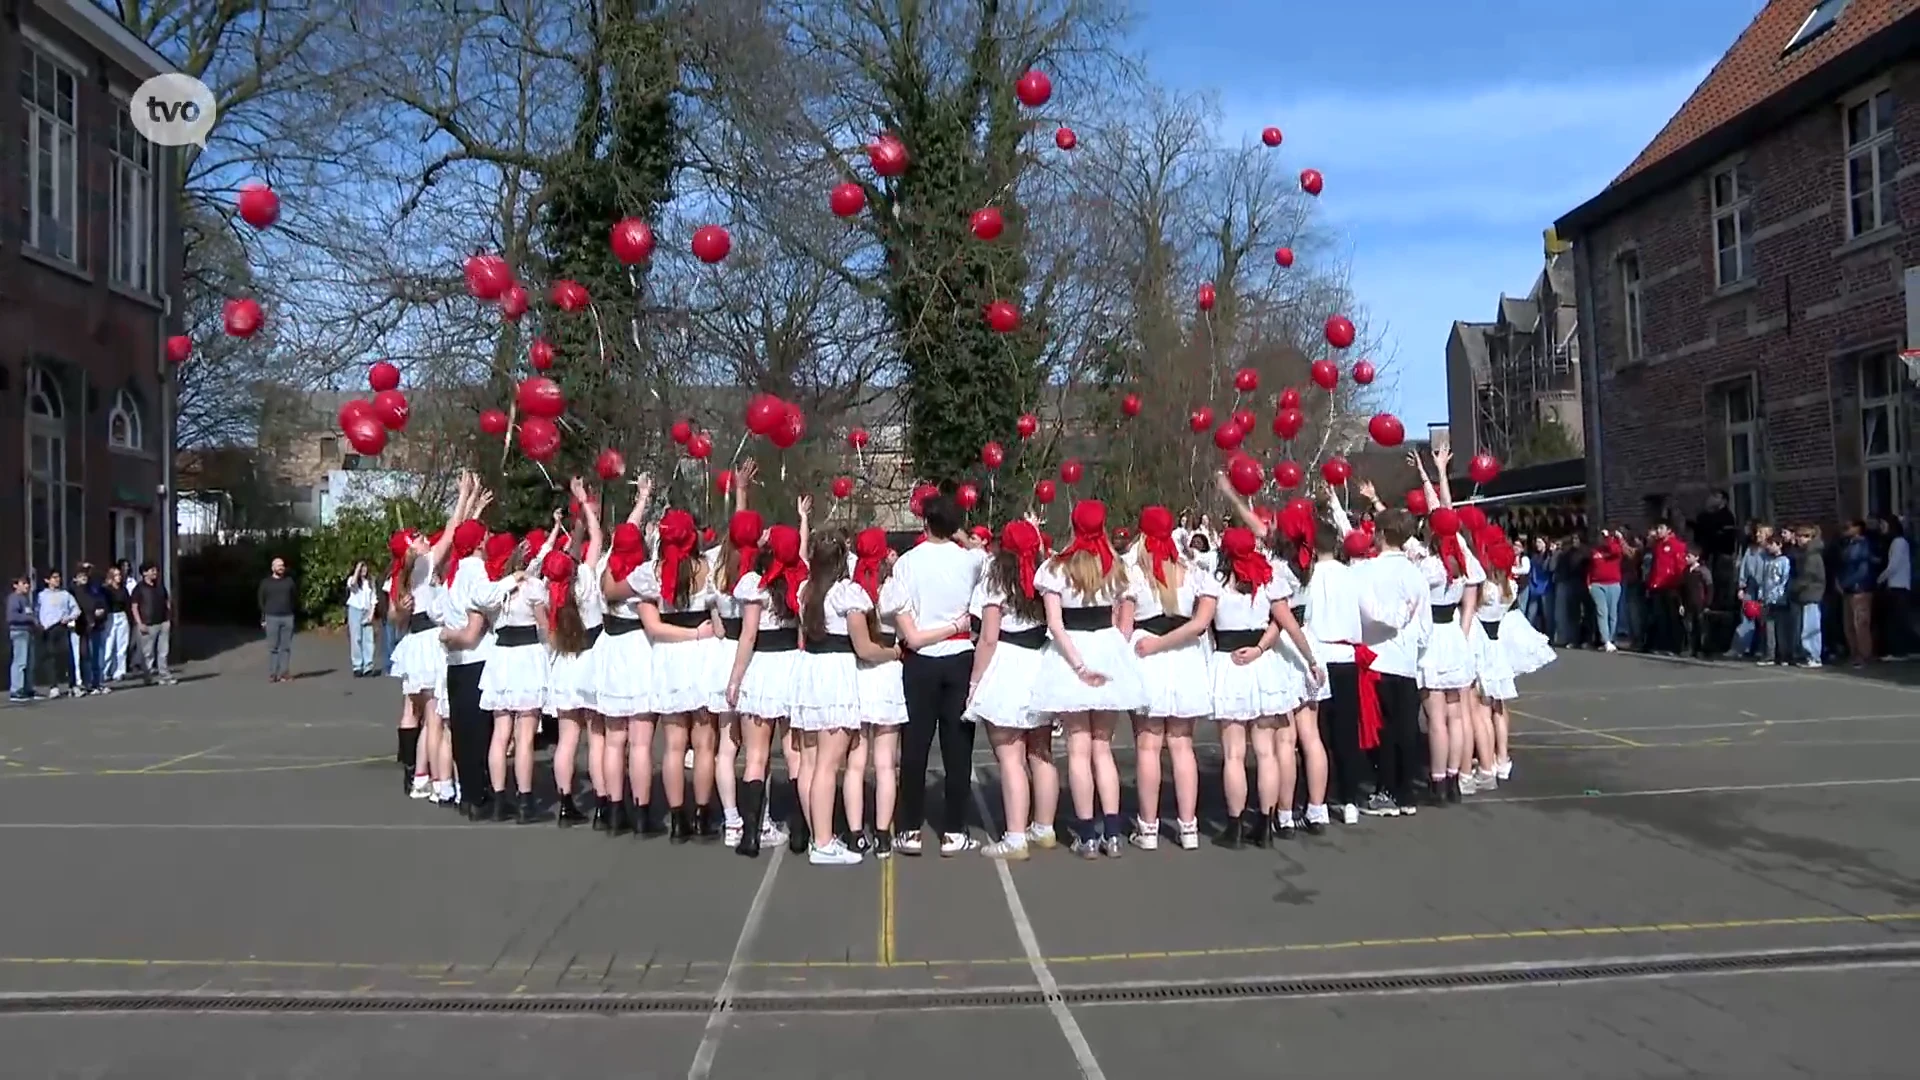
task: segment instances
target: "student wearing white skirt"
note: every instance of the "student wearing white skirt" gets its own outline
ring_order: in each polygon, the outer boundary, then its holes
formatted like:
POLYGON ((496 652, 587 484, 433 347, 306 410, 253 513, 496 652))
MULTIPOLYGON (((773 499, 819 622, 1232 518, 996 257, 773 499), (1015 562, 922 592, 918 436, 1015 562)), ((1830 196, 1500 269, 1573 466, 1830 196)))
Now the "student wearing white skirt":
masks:
POLYGON ((1160 826, 1161 757, 1163 746, 1171 759, 1179 844, 1183 850, 1197 850, 1199 843, 1197 812, 1199 778, 1193 740, 1195 720, 1212 715, 1212 646, 1205 638, 1215 611, 1220 585, 1179 556, 1172 534, 1174 517, 1165 506, 1147 506, 1140 515, 1138 540, 1131 560, 1144 587, 1137 591, 1133 646, 1140 661, 1147 706, 1133 718, 1139 810, 1128 840, 1143 850, 1157 850, 1160 826))
MULTIPOLYGON (((765 545, 759 550, 753 569, 739 577, 732 594, 742 602, 742 628, 726 687, 726 704, 740 715, 747 758, 741 793, 742 838, 736 852, 750 857, 759 855, 763 820, 768 812, 767 776, 772 739, 791 717, 799 631, 798 589, 807 576, 807 566, 801 559, 801 534, 794 526, 776 525, 768 531, 765 545)), ((806 844, 799 778, 804 772, 795 754, 788 755, 790 792, 795 806, 789 825, 789 848, 806 844)))
POLYGON ((870 604, 864 617, 867 637, 875 648, 863 654, 858 670, 862 725, 849 746, 842 794, 853 849, 863 855, 870 851, 883 858, 891 855, 891 835, 883 842, 875 832, 866 828, 864 779, 871 759, 875 781, 874 822, 892 822, 896 802, 901 731, 907 719, 897 625, 892 611, 899 609, 898 588, 889 593, 890 605, 881 601, 892 580, 893 557, 883 528, 867 528, 854 537, 850 571, 853 582, 867 594, 870 604))
MULTIPOLYGON (((834 833, 835 795, 850 746, 861 730, 863 715, 859 669, 862 661, 885 662, 895 651, 881 648, 871 635, 866 616, 875 605, 864 589, 848 578, 848 549, 843 533, 831 529, 815 537, 809 552, 808 577, 799 592, 802 634, 807 647, 795 659, 791 723, 803 742, 803 768, 811 772, 801 785, 810 837, 809 862, 815 865, 852 865, 861 862, 863 855, 834 833)), ((848 772, 847 788, 859 788, 864 780, 858 772, 848 772)))
POLYGON ((406 621, 406 633, 393 648, 390 661, 394 675, 401 680, 403 717, 399 731, 399 753, 409 797, 445 804, 455 803, 451 746, 437 696, 446 679, 447 654, 439 635, 441 610, 445 595, 444 574, 458 526, 474 512, 481 492, 472 474, 462 473, 455 509, 445 528, 430 539, 408 529, 390 539, 389 608, 392 619, 406 621))
POLYGON ((987 724, 992 749, 999 767, 1005 824, 1001 839, 982 846, 982 853, 990 858, 1024 860, 1032 847, 1056 847, 1054 824, 1058 809, 1059 777, 1054 761, 1050 715, 1032 708, 1033 689, 1047 640, 1047 611, 1035 583, 1041 551, 1041 533, 1031 520, 1015 520, 1002 527, 999 545, 973 595, 970 612, 982 622, 975 649, 966 717, 987 724))
POLYGON ((1419 557, 1416 564, 1428 583, 1434 630, 1420 653, 1419 674, 1428 726, 1429 786, 1427 797, 1430 806, 1459 801, 1462 795, 1461 774, 1471 759, 1474 737, 1467 698, 1477 679, 1473 615, 1486 574, 1460 537, 1458 513, 1444 505, 1429 516, 1428 523, 1432 550, 1419 557))
POLYGON ((1282 723, 1324 680, 1324 673, 1289 605, 1293 582, 1274 580, 1273 566, 1250 529, 1235 527, 1223 531, 1219 551, 1219 589, 1213 624, 1213 712, 1220 729, 1224 761, 1222 779, 1228 817, 1218 843, 1233 850, 1248 841, 1264 846, 1281 803, 1281 753, 1293 754, 1291 727, 1282 723), (1283 631, 1310 667, 1305 679, 1296 681, 1272 648, 1283 631), (1255 788, 1260 805, 1249 820, 1246 759, 1249 742, 1255 758, 1255 788))
POLYGON ((530 551, 530 539, 545 544, 547 537, 530 537, 516 541, 504 532, 489 540, 488 576, 497 583, 515 577, 494 619, 494 643, 481 678, 481 707, 495 718, 487 757, 491 785, 497 793, 495 820, 506 820, 516 815, 520 824, 531 823, 538 817, 533 787, 535 737, 547 692, 548 674, 546 591, 542 583, 525 575, 526 567, 543 562, 547 550, 530 551), (513 798, 506 798, 509 746, 512 750, 513 798), (509 550, 505 560, 498 559, 497 548, 509 550))
POLYGON ((547 708, 557 716, 559 729, 551 764, 560 798, 556 819, 560 827, 571 827, 587 817, 574 793, 576 762, 583 733, 586 737, 589 772, 596 798, 591 827, 603 831, 611 828, 610 810, 599 801, 604 789, 602 766, 605 732, 595 708, 592 649, 601 634, 604 609, 599 583, 604 542, 597 503, 587 495, 583 482, 574 478, 571 491, 588 538, 576 555, 556 550, 543 561, 542 570, 549 583, 550 652, 547 708), (551 573, 565 568, 567 575, 564 581, 551 573))
POLYGON ((1485 547, 1487 580, 1481 587, 1477 618, 1479 622, 1479 691, 1492 731, 1492 762, 1481 761, 1488 773, 1476 772, 1472 779, 1477 789, 1489 789, 1511 776, 1508 702, 1517 698, 1516 676, 1533 673, 1552 661, 1555 655, 1547 638, 1539 633, 1514 606, 1518 588, 1512 574, 1517 554, 1510 542, 1492 543, 1491 535, 1485 547))
POLYGON ((1082 500, 1072 510, 1073 541, 1035 573, 1035 588, 1043 595, 1050 639, 1034 683, 1032 708, 1055 716, 1066 732, 1069 756, 1068 774, 1075 819, 1072 849, 1084 858, 1119 857, 1125 847, 1120 816, 1120 781, 1111 742, 1120 715, 1143 708, 1147 700, 1138 659, 1129 641, 1141 585, 1130 577, 1108 541, 1106 507, 1097 500, 1082 500))
MULTIPOLYGON (((607 604, 602 619, 602 632, 592 651, 595 703, 605 728, 602 771, 605 788, 599 794, 608 812, 608 835, 657 835, 659 830, 650 813, 653 723, 649 690, 651 675, 651 647, 639 615, 637 598, 607 604)), ((641 526, 650 497, 651 477, 641 476, 636 480, 636 503, 627 520, 613 530, 609 551, 599 584, 603 598, 613 583, 623 581, 648 560, 641 526)))
MULTIPOLYGON (((712 609, 720 621, 724 636, 708 643, 702 679, 708 693, 708 710, 720 718, 721 729, 716 758, 716 783, 723 810, 723 844, 738 850, 744 825, 735 778, 737 761, 750 740, 740 718, 726 699, 726 690, 742 628, 743 602, 733 594, 736 584, 756 563, 765 527, 760 514, 744 508, 744 479, 735 484, 737 509, 730 519, 726 537, 709 555, 712 609)), ((759 745, 757 762, 751 750, 744 757, 746 779, 766 779, 772 737, 769 733, 759 745)), ((785 841, 785 835, 772 820, 764 822, 762 841, 777 844, 785 841)), ((743 473, 753 465, 749 461, 741 466, 743 473)))

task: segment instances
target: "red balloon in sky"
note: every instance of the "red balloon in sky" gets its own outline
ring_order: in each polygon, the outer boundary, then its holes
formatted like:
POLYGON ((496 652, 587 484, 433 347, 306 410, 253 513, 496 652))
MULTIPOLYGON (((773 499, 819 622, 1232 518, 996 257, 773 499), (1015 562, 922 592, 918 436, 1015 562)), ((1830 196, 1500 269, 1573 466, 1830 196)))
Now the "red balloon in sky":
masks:
POLYGON ((1263 129, 1261 137, 1264 144, 1269 147, 1279 147, 1283 141, 1283 135, 1281 129, 1275 126, 1269 126, 1263 129))
POLYGON ((1202 406, 1192 410, 1189 415, 1189 422, 1190 430, 1195 433, 1202 433, 1212 428, 1214 421, 1213 411, 1208 407, 1202 406))
POLYGON ((1407 510, 1416 516, 1425 516, 1429 511, 1429 503, 1423 488, 1414 488, 1407 492, 1405 498, 1405 505, 1407 510))
POLYGON ((1259 372, 1254 369, 1250 368, 1241 368, 1236 373, 1234 379, 1236 390, 1242 393, 1253 393, 1258 390, 1260 382, 1259 372))
POLYGON ((1216 289, 1211 282, 1201 283, 1197 290, 1196 301, 1198 309, 1203 312, 1209 312, 1214 308, 1217 298, 1216 289))
POLYGON ((730 252, 731 239, 726 229, 716 225, 704 225, 694 233, 691 244, 692 253, 704 263, 715 264, 725 259, 730 252))
POLYGON ((1355 383, 1359 385, 1369 385, 1375 380, 1377 373, 1375 366, 1368 360, 1362 359, 1353 366, 1351 374, 1355 383))
POLYGON ((989 469, 998 469, 1003 465, 1005 458, 1004 448, 997 442, 989 441, 983 445, 980 456, 982 464, 989 469))
POLYGON ((1351 346, 1355 339, 1355 326, 1345 315, 1336 314, 1329 317, 1324 328, 1324 334, 1328 344, 1337 349, 1345 349, 1351 346))
POLYGON ((955 500, 962 510, 972 511, 978 504, 980 496, 978 487, 971 483, 962 483, 955 491, 955 500))
POLYGON ((1213 440, 1217 448, 1226 451, 1236 450, 1245 439, 1247 432, 1235 424, 1226 422, 1213 431, 1213 440))
POLYGON ((262 307, 252 298, 228 299, 223 306, 223 327, 228 335, 240 338, 250 338, 261 328, 264 318, 262 307))
POLYGON ((1292 248, 1283 246, 1275 250, 1275 262, 1282 268, 1289 268, 1293 265, 1295 258, 1292 248))
POLYGON ((1281 392, 1277 403, 1279 409, 1298 409, 1302 403, 1302 399, 1299 389, 1292 387, 1285 387, 1281 392))
POLYGON ((909 163, 909 155, 903 142, 891 134, 881 136, 868 146, 869 161, 875 173, 883 177, 897 177, 905 173, 909 163))
POLYGON ((337 414, 337 421, 343 432, 355 418, 361 417, 378 418, 373 416, 373 407, 371 401, 364 399, 351 399, 341 405, 337 414))
POLYGON ((1384 447, 1392 448, 1404 442, 1405 432, 1402 422, 1391 414, 1381 413, 1372 417, 1368 426, 1369 433, 1375 442, 1384 447))
POLYGON ((1050 79, 1045 73, 1037 70, 1028 70, 1016 83, 1016 93, 1022 103, 1029 108, 1037 108, 1045 105, 1051 96, 1052 86, 1050 79))
POLYGON ((1249 409, 1243 408, 1235 411, 1230 418, 1231 425, 1242 430, 1243 437, 1251 434, 1257 423, 1254 413, 1249 409))
POLYGON ((1320 359, 1313 362, 1310 371, 1312 381, 1323 389, 1331 391, 1337 387, 1339 379, 1338 367, 1331 360, 1320 359))
POLYGON ((1120 408, 1124 416, 1129 418, 1136 417, 1141 413, 1143 406, 1142 398, 1136 393, 1128 393, 1122 399, 1120 408))
POLYGON ((835 498, 844 500, 852 495, 855 486, 851 477, 841 476, 835 478, 831 484, 831 493, 835 498))
POLYGON ((175 365, 184 363, 191 357, 192 349, 192 339, 184 335, 176 335, 168 338, 166 344, 166 354, 169 361, 175 365))
POLYGON ((549 370, 553 365, 555 357, 555 350, 551 343, 542 338, 536 338, 531 344, 529 350, 529 358, 531 366, 536 370, 541 371, 549 370))
POLYGON ((1345 459, 1334 455, 1321 464, 1321 473, 1324 479, 1330 484, 1336 485, 1344 483, 1351 475, 1351 467, 1345 459))
POLYGON ((1008 333, 1018 329, 1020 322, 1020 316, 1017 308, 1012 304, 1004 300, 995 300, 985 307, 985 318, 989 326, 996 332, 1008 333))
POLYGON ((863 428, 856 427, 849 431, 847 438, 849 445, 856 450, 863 449, 869 444, 871 436, 869 432, 863 428))
POLYGON ((577 282, 567 279, 562 279, 552 283, 550 296, 554 304, 563 311, 572 313, 582 310, 588 306, 589 298, 587 290, 577 282))
POLYGON ((1037 502, 1043 505, 1047 505, 1054 501, 1057 491, 1055 483, 1050 479, 1042 479, 1035 485, 1034 496, 1037 502))
POLYGON ((689 456, 698 460, 705 460, 711 457, 713 446, 711 437, 706 432, 700 432, 693 435, 686 445, 686 450, 689 456))
POLYGON ((778 448, 784 450, 792 447, 802 438, 805 428, 804 419, 798 407, 788 404, 785 413, 780 422, 766 437, 778 448))
POLYGON ((749 401, 745 413, 745 424, 753 434, 767 437, 785 420, 786 408, 784 402, 770 394, 757 394, 749 401))
POLYGON ((629 266, 648 261, 655 250, 656 238, 649 224, 638 218, 628 217, 620 220, 613 226, 610 236, 610 246, 618 261, 629 266))
POLYGON ((597 475, 604 480, 614 480, 625 474, 625 464, 622 455, 612 447, 602 450, 596 458, 594 467, 597 475))
POLYGON ((397 367, 390 362, 383 360, 370 365, 368 379, 371 390, 378 392, 397 389, 401 380, 401 373, 397 367))
POLYGON ((566 403, 562 390, 553 380, 539 376, 532 376, 521 381, 516 392, 516 401, 519 412, 528 417, 550 419, 557 418, 565 411, 566 403))
POLYGON ((675 443, 680 445, 685 446, 693 436, 694 431, 690 422, 684 419, 674 421, 670 428, 670 436, 675 443))
POLYGON ((516 284, 508 287, 500 295, 498 303, 504 317, 510 321, 517 322, 529 309, 529 298, 525 289, 516 284))
POLYGON ((277 222, 280 212, 280 201, 276 193, 264 184, 252 183, 242 187, 238 197, 238 211, 243 220, 254 228, 264 230, 277 222))
POLYGON ((1476 484, 1488 484, 1499 475, 1501 467, 1500 462, 1490 453, 1482 452, 1473 456, 1469 463, 1469 477, 1476 484))
POLYGON ((1079 483, 1084 475, 1084 466, 1080 461, 1073 459, 1068 459, 1061 464, 1059 472, 1062 481, 1070 485, 1079 483))
POLYGON ((1063 151, 1072 151, 1077 145, 1077 135, 1070 127, 1062 126, 1056 130, 1054 139, 1056 146, 1063 151))
POLYGON ((1300 186, 1302 190, 1311 195, 1318 196, 1323 190, 1323 175, 1317 170, 1308 167, 1300 172, 1300 186))
POLYGON ((387 431, 376 417, 366 414, 360 414, 353 417, 341 429, 355 453, 367 456, 377 455, 383 451, 387 442, 387 431))
POLYGON ((1004 228, 1004 215, 998 207, 987 206, 975 211, 970 215, 970 229, 975 237, 984 241, 991 241, 1002 235, 1004 228))
POLYGON ((1297 437, 1304 427, 1305 421, 1304 413, 1298 408, 1285 408, 1277 412, 1272 423, 1272 429, 1276 436, 1286 441, 1290 441, 1297 437))
POLYGON ((1234 457, 1228 464, 1227 473, 1229 481, 1236 492, 1243 496, 1251 496, 1257 493, 1264 484, 1265 478, 1262 468, 1257 461, 1243 453, 1234 457))
POLYGON ((400 431, 406 426, 410 413, 409 403, 405 395, 395 389, 388 389, 377 392, 372 399, 372 409, 374 417, 389 431, 400 431))
POLYGON ((1296 462, 1289 460, 1278 462, 1274 467, 1273 476, 1276 484, 1286 490, 1296 489, 1304 482, 1305 476, 1304 469, 1296 462))
POLYGON ((731 469, 720 469, 714 475, 714 481, 717 491, 724 495, 732 493, 734 484, 736 480, 736 473, 731 469))
POLYGON ((496 409, 488 409, 479 414, 479 424, 483 433, 492 436, 504 435, 508 429, 510 420, 506 412, 496 409))
POLYGON ((511 271, 504 259, 498 255, 486 254, 475 254, 466 260, 464 270, 470 294, 481 300, 496 301, 513 283, 511 271))
POLYGON ((1036 434, 1039 428, 1038 418, 1034 414, 1028 413, 1020 416, 1016 422, 1016 433, 1022 439, 1030 439, 1036 434))
POLYGON ((861 212, 866 207, 866 198, 864 190, 858 183, 844 182, 833 188, 830 197, 830 207, 835 215, 841 217, 851 217, 861 212))
POLYGON ((546 417, 536 415, 525 418, 519 426, 518 441, 521 450, 529 458, 538 462, 550 461, 559 450, 562 435, 552 420, 546 417))

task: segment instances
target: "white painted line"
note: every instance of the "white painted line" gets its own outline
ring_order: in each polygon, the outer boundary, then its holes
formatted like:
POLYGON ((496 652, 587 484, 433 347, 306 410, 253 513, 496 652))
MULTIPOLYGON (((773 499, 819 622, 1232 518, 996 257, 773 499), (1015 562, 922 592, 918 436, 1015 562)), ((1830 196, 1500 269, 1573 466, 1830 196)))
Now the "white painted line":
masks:
MULTIPOLYGON (((1742 721, 1689 724, 1669 724, 1587 728, 1590 733, 1602 735, 1695 730, 1734 729, 1822 724, 1829 723, 1910 720, 1920 721, 1920 713, 1902 713, 1862 714, 1821 717, 1806 717, 1775 719, 1760 718, 1742 721)), ((1536 732, 1531 734, 1558 736, 1559 732, 1536 732)), ((1753 715, 1743 711, 1742 715, 1753 715)))
POLYGON ((751 903, 721 984, 716 992, 713 1005, 687 1076, 689 1080, 704 1080, 710 1075, 720 1042, 731 1021, 731 1000, 737 990, 741 972, 764 919, 780 865, 786 854, 785 844, 776 846, 751 903))
MULTIPOLYGON (((1015 929, 1030 968, 1048 1004, 1049 1010, 1076 1059, 1082 1080, 1105 1080, 1105 1075, 1070 1009, 1060 997, 1059 987, 1039 947, 1037 938, 1006 861, 992 859, 1015 929)), ((994 818, 987 805, 980 784, 980 770, 976 767, 972 771, 973 797, 983 825, 989 827, 994 818)))
POLYGON ((1920 783, 1920 777, 1875 779, 1847 779, 1767 784, 1727 785, 1617 791, 1603 791, 1592 794, 1554 794, 1550 795, 1473 797, 1473 804, 1515 804, 1648 797, 1797 790, 1839 787, 1895 785, 1920 783))

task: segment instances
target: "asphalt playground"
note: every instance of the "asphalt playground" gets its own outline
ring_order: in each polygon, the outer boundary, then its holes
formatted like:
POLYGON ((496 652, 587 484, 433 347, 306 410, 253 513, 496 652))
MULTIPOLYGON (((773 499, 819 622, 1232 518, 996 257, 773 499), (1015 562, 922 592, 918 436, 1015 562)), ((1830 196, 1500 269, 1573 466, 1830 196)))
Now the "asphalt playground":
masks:
MULTIPOLYGON (((1076 1077, 1316 1075, 1857 1077, 1911 1075, 1904 1031, 1920 988, 1920 664, 1857 674, 1572 653, 1522 686, 1513 780, 1464 804, 1247 851, 1171 849, 1087 863, 1058 851, 1010 866, 967 855, 818 869, 783 851, 747 861, 718 846, 611 837, 546 825, 473 824, 401 796, 392 757, 395 683, 348 678, 338 639, 301 638, 291 685, 267 685, 256 646, 191 667, 181 685, 0 710, 0 1074, 25 1076, 418 1077, 576 1073, 648 1077, 1076 1077)), ((998 807, 985 741, 973 762, 982 801, 998 807)))

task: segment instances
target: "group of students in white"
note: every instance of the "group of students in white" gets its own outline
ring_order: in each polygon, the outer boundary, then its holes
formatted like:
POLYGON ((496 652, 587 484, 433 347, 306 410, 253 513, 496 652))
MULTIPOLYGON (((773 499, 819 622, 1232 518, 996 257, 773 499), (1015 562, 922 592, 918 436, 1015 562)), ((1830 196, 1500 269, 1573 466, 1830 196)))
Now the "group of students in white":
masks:
POLYGON ((559 720, 552 764, 559 825, 687 840, 718 834, 743 856, 784 841, 815 864, 840 865, 925 851, 927 764, 936 739, 945 765, 938 851, 1015 860, 1056 845, 1061 783, 1054 746, 1065 738, 1068 848, 1089 859, 1160 846, 1163 767, 1171 771, 1173 833, 1182 850, 1200 846, 1198 725, 1217 727, 1226 816, 1215 842, 1235 848, 1444 803, 1493 787, 1511 775, 1506 709, 1518 677, 1552 662, 1553 650, 1516 610, 1511 544, 1476 511, 1452 507, 1442 455, 1425 522, 1380 504, 1356 527, 1333 493, 1258 512, 1219 481, 1240 522, 1203 545, 1162 506, 1143 510, 1135 541, 1116 551, 1103 503, 1074 504, 1070 539, 1056 550, 1033 517, 966 532, 953 498, 934 494, 920 508, 926 531, 898 555, 882 530, 815 527, 802 497, 796 525, 768 525, 747 506, 753 463, 738 469, 733 514, 718 537, 676 507, 648 526, 649 480, 638 478, 633 512, 608 535, 584 486, 572 484, 577 528, 489 534, 479 520, 491 497, 469 475, 447 528, 429 537, 406 531, 392 537, 391 608, 408 630, 392 656, 403 691, 398 754, 409 795, 463 809, 471 819, 539 821, 534 750, 543 714, 559 720), (998 838, 982 846, 968 830, 975 730, 984 724, 997 766, 1003 818, 998 838), (1124 824, 1114 734, 1131 724, 1137 812, 1124 824), (789 813, 770 813, 774 747, 784 758, 789 813), (592 800, 575 793, 576 765, 584 742, 592 800), (653 805, 656 742, 660 744, 665 815, 653 805))

